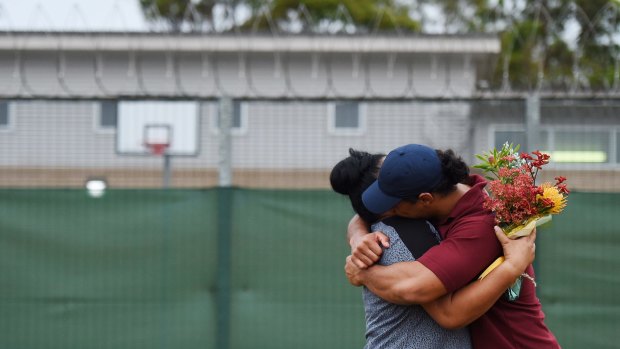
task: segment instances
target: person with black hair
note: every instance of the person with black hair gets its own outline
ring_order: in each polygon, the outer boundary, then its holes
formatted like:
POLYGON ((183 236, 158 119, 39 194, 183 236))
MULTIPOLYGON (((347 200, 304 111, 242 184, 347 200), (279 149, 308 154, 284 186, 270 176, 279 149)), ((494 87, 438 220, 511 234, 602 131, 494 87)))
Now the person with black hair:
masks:
POLYGON ((398 304, 429 304, 450 294, 454 297, 477 286, 487 291, 470 297, 469 312, 480 314, 469 326, 472 344, 475 349, 487 348, 492 349, 556 349, 560 347, 555 337, 544 323, 544 316, 540 302, 536 294, 532 263, 520 264, 519 257, 499 265, 505 267, 502 273, 493 272, 480 282, 475 279, 503 252, 507 260, 516 255, 510 246, 534 250, 536 233, 517 240, 509 240, 495 223, 493 214, 483 206, 487 194, 484 190, 487 181, 477 175, 469 175, 469 166, 451 150, 441 151, 419 144, 410 144, 391 151, 384 160, 377 179, 362 193, 362 203, 372 213, 380 215, 387 212, 410 218, 430 220, 440 233, 442 242, 414 261, 395 263, 388 266, 374 265, 384 253, 383 248, 391 244, 386 234, 376 231, 370 234, 367 223, 357 215, 351 220, 347 234, 352 251, 345 265, 345 272, 351 284, 358 286, 363 285, 383 299, 398 304), (519 276, 524 277, 519 296, 515 301, 500 297, 503 292, 494 294, 495 304, 488 305, 489 289, 502 283, 481 285, 493 274, 498 278, 508 282, 500 291, 512 285, 519 276))
MULTIPOLYGON (((398 305, 383 300, 365 287, 363 293, 366 322, 366 348, 471 348, 469 333, 464 326, 482 314, 481 309, 489 308, 508 286, 514 275, 506 271, 506 267, 512 263, 524 268, 532 261, 533 253, 523 242, 506 245, 509 262, 492 273, 484 280, 423 306, 398 305), (485 298, 483 307, 479 306, 481 298, 485 298)), ((363 203, 362 195, 367 188, 375 182, 385 155, 369 153, 350 149, 349 156, 338 163, 330 173, 330 183, 335 192, 348 196, 355 212, 366 221, 373 223, 372 230, 381 230, 389 241, 389 248, 383 251, 378 264, 387 265, 405 261, 413 261, 420 257, 430 248, 438 244, 440 240, 439 235, 432 225, 425 220, 396 217, 392 211, 379 215, 368 210, 363 203)))
POLYGON ((376 222, 380 217, 380 215, 370 212, 364 205, 362 201, 362 194, 369 186, 375 182, 378 176, 385 154, 372 154, 350 148, 349 153, 350 156, 342 160, 334 166, 330 174, 330 184, 335 192, 348 196, 355 212, 363 219, 368 222, 376 222))

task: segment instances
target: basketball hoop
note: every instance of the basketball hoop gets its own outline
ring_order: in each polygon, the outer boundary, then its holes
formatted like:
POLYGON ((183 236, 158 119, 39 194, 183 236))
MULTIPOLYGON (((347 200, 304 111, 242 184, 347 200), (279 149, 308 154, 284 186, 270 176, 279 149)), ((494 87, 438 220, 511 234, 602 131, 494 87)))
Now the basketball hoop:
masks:
POLYGON ((151 154, 158 156, 164 155, 170 144, 168 143, 146 143, 145 146, 150 149, 151 154))

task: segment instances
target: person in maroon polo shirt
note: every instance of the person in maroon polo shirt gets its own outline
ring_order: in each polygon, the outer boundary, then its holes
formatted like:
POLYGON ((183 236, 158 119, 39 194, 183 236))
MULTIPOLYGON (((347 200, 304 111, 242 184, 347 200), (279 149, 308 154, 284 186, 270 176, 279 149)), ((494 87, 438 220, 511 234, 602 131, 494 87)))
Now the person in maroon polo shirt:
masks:
MULTIPOLYGON (((353 253, 347 259, 345 270, 352 285, 364 285, 385 300, 400 304, 425 304, 457 290, 476 280, 477 276, 503 252, 494 230, 495 223, 493 213, 483 208, 486 181, 478 175, 469 176, 467 165, 450 150, 445 151, 435 150, 423 145, 411 144, 392 150, 385 159, 376 182, 363 193, 363 204, 372 212, 379 214, 394 209, 399 216, 428 219, 437 227, 443 239, 441 244, 432 248, 416 261, 398 263, 387 266, 372 265, 379 259, 383 247, 387 247, 387 238, 379 232, 369 233, 367 225, 357 215, 352 219, 347 234, 353 253)), ((536 295, 533 269, 531 264, 526 270, 519 296, 516 300, 510 301, 502 297, 483 315, 469 325, 473 348, 505 349, 555 349, 560 347, 555 337, 544 323, 544 316, 540 302, 536 295)))

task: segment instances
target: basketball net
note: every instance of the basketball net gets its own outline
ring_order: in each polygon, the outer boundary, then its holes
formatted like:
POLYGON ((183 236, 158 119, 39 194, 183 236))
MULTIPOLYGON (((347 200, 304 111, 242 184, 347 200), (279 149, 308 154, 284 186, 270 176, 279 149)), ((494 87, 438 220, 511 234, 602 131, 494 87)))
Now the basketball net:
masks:
POLYGON ((166 143, 148 143, 147 142, 146 147, 150 149, 151 153, 152 154, 158 156, 164 155, 170 144, 166 143))

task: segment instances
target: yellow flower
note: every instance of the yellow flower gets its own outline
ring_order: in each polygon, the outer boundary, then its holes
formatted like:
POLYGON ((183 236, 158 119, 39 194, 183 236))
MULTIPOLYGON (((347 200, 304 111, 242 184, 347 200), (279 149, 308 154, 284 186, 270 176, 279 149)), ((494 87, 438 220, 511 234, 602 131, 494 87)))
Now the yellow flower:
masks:
POLYGON ((539 198, 548 199, 553 202, 553 206, 548 213, 552 214, 557 214, 561 212, 565 208, 566 204, 566 197, 560 193, 558 189, 554 186, 548 183, 544 183, 542 186, 544 190, 543 194, 538 196, 539 198))

